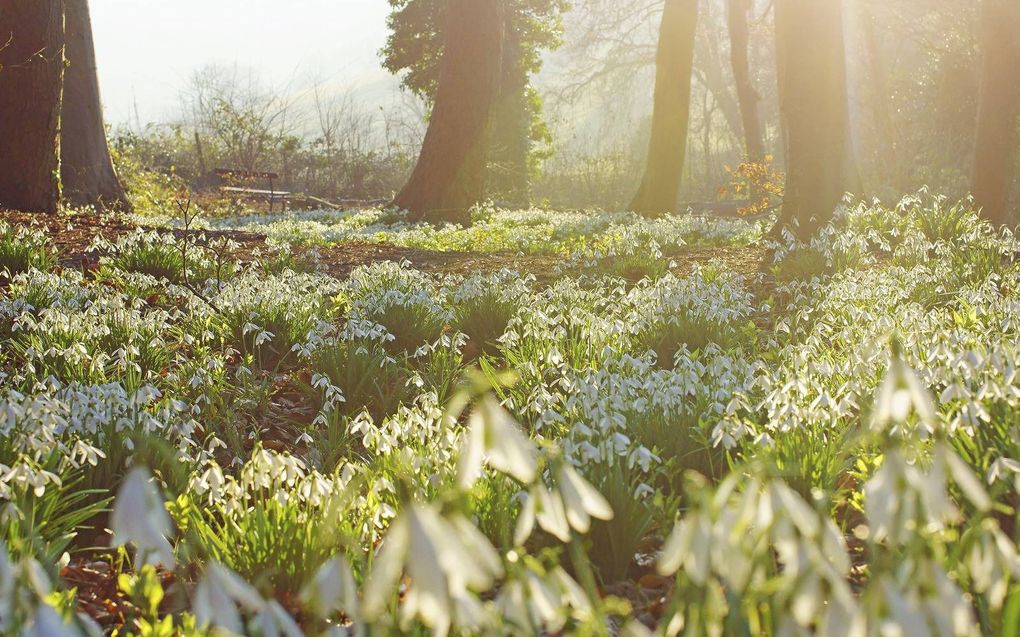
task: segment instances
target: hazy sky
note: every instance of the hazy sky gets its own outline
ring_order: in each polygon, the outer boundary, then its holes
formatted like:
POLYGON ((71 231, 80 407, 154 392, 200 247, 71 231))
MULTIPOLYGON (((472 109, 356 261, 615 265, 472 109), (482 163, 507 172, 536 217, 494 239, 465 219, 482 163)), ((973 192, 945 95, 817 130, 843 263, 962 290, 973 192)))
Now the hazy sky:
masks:
POLYGON ((232 65, 255 69, 267 82, 280 86, 292 80, 301 84, 316 80, 339 84, 371 84, 383 77, 378 54, 386 39, 387 0, 91 0, 100 81, 108 121, 115 123, 135 122, 135 106, 142 124, 174 116, 178 95, 194 71, 209 63, 232 65))

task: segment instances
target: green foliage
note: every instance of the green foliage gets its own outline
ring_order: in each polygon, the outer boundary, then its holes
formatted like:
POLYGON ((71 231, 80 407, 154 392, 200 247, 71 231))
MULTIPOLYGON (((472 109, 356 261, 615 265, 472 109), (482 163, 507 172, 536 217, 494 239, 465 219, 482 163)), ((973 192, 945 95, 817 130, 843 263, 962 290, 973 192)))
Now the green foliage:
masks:
POLYGON ((212 494, 211 499, 184 494, 169 506, 171 513, 187 540, 186 549, 201 557, 215 560, 237 572, 269 595, 297 594, 323 564, 340 552, 352 532, 355 521, 345 515, 349 497, 344 494, 344 486, 338 479, 307 471, 303 463, 297 459, 256 449, 237 477, 224 475, 218 466, 213 465, 193 478, 191 491, 197 494, 212 494))
POLYGON ((198 176, 198 169, 180 171, 182 167, 167 158, 183 156, 182 149, 186 148, 188 143, 179 127, 169 134, 159 131, 152 131, 147 135, 123 132, 111 138, 111 155, 120 180, 137 215, 141 217, 164 217, 174 201, 189 190, 186 179, 198 176))
POLYGON ((55 252, 48 242, 45 235, 41 232, 22 227, 11 226, 5 222, 0 222, 0 274, 4 274, 8 278, 31 269, 42 270, 49 270, 56 262, 55 252))
POLYGON ((828 261, 825 255, 816 250, 808 248, 802 248, 787 255, 777 264, 773 268, 774 275, 779 282, 802 281, 825 276, 830 272, 828 261))
POLYGON ((188 613, 178 615, 160 612, 166 595, 156 569, 153 565, 143 565, 137 573, 122 573, 117 576, 118 589, 131 600, 138 612, 136 616, 131 619, 132 629, 130 634, 136 637, 199 637, 205 631, 198 631, 194 616, 188 613))
POLYGON ((931 243, 952 241, 966 235, 970 229, 979 223, 979 219, 969 203, 962 201, 947 207, 945 199, 936 197, 929 201, 927 205, 916 204, 911 211, 917 222, 918 227, 931 243))
MULTIPOLYGON (((619 462, 609 466, 601 465, 587 468, 587 477, 606 499, 614 511, 614 519, 607 521, 599 521, 591 529, 589 553, 593 564, 605 582, 615 582, 624 580, 634 571, 635 559, 643 542, 647 540, 654 527, 656 510, 655 495, 640 493, 642 478, 640 472, 628 468, 619 462)), ((670 502, 667 509, 676 506, 677 502, 670 502)))
MULTIPOLYGON (((63 471, 58 481, 39 489, 26 485, 19 487, 6 502, 0 526, 0 537, 16 558, 31 557, 53 569, 59 563, 64 553, 75 548, 73 545, 83 531, 94 530, 89 524, 93 524, 106 509, 112 499, 106 490, 85 488, 82 470, 68 470, 63 471)), ((55 458, 51 457, 49 464, 54 465, 55 458)), ((47 468, 59 470, 55 465, 47 468)))
POLYGON ((601 258, 670 254, 694 236, 739 247, 757 236, 747 223, 636 220, 628 216, 478 209, 478 228, 438 229, 367 211, 345 217, 318 239, 326 244, 365 226, 392 243, 555 255, 570 262, 541 282, 512 272, 440 277, 394 263, 357 269, 348 280, 255 266, 193 290, 111 265, 97 276, 33 270, 14 276, 0 294, 0 579, 3 630, 44 632, 50 611, 77 637, 74 593, 54 591, 40 575, 65 552, 88 548, 112 488, 123 489, 111 520, 114 544, 130 544, 137 564, 110 564, 128 607, 124 633, 163 637, 212 633, 323 633, 333 628, 499 634, 641 633, 626 621, 636 615, 698 634, 840 633, 855 616, 865 632, 891 628, 907 634, 957 622, 963 633, 1008 634, 1020 610, 1015 522, 1020 462, 1018 346, 1020 271, 1011 261, 1017 238, 945 207, 939 213, 911 200, 894 211, 862 204, 807 245, 770 246, 790 258, 792 277, 760 296, 772 277, 711 266, 630 283, 599 271, 601 258), (170 575, 142 563, 161 547, 190 596, 175 596, 159 587, 170 575), (476 359, 483 372, 463 370, 473 341, 490 346, 476 359), (810 262, 832 265, 819 277, 810 262), (390 333, 407 341, 386 347, 390 333))
MULTIPOLYGON (((525 183, 537 173, 542 162, 549 157, 551 136, 542 116, 542 97, 530 84, 530 78, 541 69, 543 52, 559 47, 563 29, 562 15, 569 7, 569 0, 513 0, 506 3, 506 37, 504 51, 501 106, 497 108, 489 133, 492 150, 489 160, 494 169, 489 186, 491 194, 512 197, 520 197, 521 180, 525 183), (516 151, 524 145, 524 153, 516 151)), ((391 13, 388 19, 391 34, 383 51, 385 67, 393 74, 400 75, 402 86, 431 104, 435 97, 443 48, 446 2, 442 0, 389 0, 391 13)))
MULTIPOLYGON (((388 22, 391 31, 384 53, 384 64, 393 74, 406 73, 402 78, 403 87, 428 100, 434 97, 438 82, 439 66, 442 57, 445 5, 442 0, 389 0, 391 11, 388 22)), ((526 77, 541 70, 543 51, 556 48, 562 36, 562 15, 569 7, 568 0, 513 0, 507 4, 507 32, 515 40, 506 45, 508 58, 506 62, 512 75, 522 74, 526 77)))
POLYGON ((502 298, 498 291, 492 290, 483 296, 475 298, 459 307, 456 322, 456 327, 467 336, 472 344, 484 354, 492 354, 498 350, 497 340, 503 335, 511 319, 517 310, 517 305, 514 301, 502 298))
POLYGON ((412 300, 406 303, 394 302, 385 302, 380 306, 366 312, 366 318, 385 327, 393 338, 386 341, 386 348, 392 355, 412 354, 422 347, 436 342, 448 328, 446 318, 437 312, 431 304, 412 300))
POLYGON ((672 369, 676 355, 682 351, 689 353, 701 351, 711 344, 726 346, 732 341, 731 332, 727 327, 703 318, 698 318, 679 316, 661 320, 647 326, 635 336, 635 341, 639 351, 653 351, 656 355, 656 362, 663 368, 672 369))
MULTIPOLYGON (((707 424, 702 421, 702 415, 709 411, 710 393, 706 390, 690 401, 690 405, 678 410, 651 409, 640 412, 627 413, 627 421, 636 439, 659 456, 667 463, 670 476, 679 476, 689 471, 695 471, 709 479, 720 479, 728 468, 724 452, 711 442, 707 424)), ((681 481, 672 479, 668 481, 670 487, 678 490, 681 481)))
POLYGON ((216 276, 227 278, 232 272, 232 266, 218 272, 215 264, 206 252, 187 240, 179 240, 170 235, 154 233, 138 233, 124 238, 110 247, 110 256, 105 260, 108 266, 120 271, 144 274, 178 284, 187 282, 202 283, 208 278, 216 276))
POLYGON ((318 324, 332 322, 345 310, 345 300, 339 292, 335 282, 317 276, 298 274, 286 269, 283 273, 263 279, 253 272, 246 272, 219 289, 219 293, 210 299, 214 311, 210 320, 214 329, 228 345, 246 357, 250 356, 259 368, 269 370, 293 366, 298 362, 294 347, 304 344, 318 324))
POLYGON ((366 410, 377 422, 397 411, 400 405, 410 400, 412 395, 408 385, 410 374, 403 362, 393 358, 378 342, 338 340, 318 347, 313 354, 312 367, 315 373, 323 375, 333 387, 337 387, 343 400, 340 410, 344 413, 353 416, 366 410))

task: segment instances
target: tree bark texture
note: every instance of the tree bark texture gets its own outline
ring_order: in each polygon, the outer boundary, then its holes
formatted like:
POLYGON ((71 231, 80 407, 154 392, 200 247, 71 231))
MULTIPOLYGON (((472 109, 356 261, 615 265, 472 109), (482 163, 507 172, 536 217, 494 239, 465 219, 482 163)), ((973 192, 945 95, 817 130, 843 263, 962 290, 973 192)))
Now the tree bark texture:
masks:
POLYGON ((790 227, 804 240, 831 219, 845 192, 850 155, 845 57, 841 2, 825 0, 776 0, 775 13, 780 112, 784 131, 787 169, 786 188, 783 205, 776 229, 790 227))
POLYGON ((94 206, 100 210, 111 209, 129 210, 131 206, 113 166, 106 135, 101 104, 88 0, 64 0, 66 9, 66 48, 67 66, 64 77, 64 89, 61 122, 61 175, 65 201, 72 206, 94 206))
POLYGON ((666 0, 662 18, 656 63, 656 83, 650 143, 644 176, 630 209, 644 216, 654 216, 671 212, 675 209, 683 172, 689 125, 692 72, 698 12, 698 0, 666 0))
POLYGON ((521 46, 519 34, 513 33, 508 22, 504 42, 500 92, 492 111, 489 130, 489 157, 488 194, 524 208, 530 203, 530 165, 532 109, 529 103, 529 79, 527 71, 521 68, 521 46))
POLYGON ((37 212, 56 212, 60 199, 60 110, 64 61, 64 10, 62 0, 5 0, 0 6, 0 128, 0 207, 37 212))
POLYGON ((730 43, 731 64, 741 117, 746 154, 749 161, 756 163, 763 161, 765 154, 761 120, 759 113, 760 96, 754 86, 750 70, 749 39, 749 16, 752 6, 751 0, 728 0, 728 27, 730 43))

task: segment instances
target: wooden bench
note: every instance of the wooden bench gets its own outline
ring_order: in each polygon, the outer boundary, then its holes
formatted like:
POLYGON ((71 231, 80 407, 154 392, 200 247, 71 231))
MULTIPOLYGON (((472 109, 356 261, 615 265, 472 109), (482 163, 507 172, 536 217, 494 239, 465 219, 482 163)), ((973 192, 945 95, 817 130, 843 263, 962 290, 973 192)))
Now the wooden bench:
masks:
POLYGON ((292 198, 292 193, 275 189, 274 182, 279 179, 279 175, 275 173, 222 168, 214 170, 214 174, 221 180, 220 191, 226 193, 243 197, 268 201, 269 205, 269 212, 273 211, 275 202, 281 202, 281 211, 285 209, 287 202, 292 198), (260 182, 269 188, 252 188, 251 185, 260 182))

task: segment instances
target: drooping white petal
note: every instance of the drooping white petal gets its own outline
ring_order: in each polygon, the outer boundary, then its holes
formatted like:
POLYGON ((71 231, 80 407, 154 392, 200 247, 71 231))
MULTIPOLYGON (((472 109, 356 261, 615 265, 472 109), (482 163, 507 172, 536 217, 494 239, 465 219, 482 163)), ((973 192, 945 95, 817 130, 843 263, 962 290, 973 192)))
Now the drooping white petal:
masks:
POLYGON ((607 500, 603 497, 601 493, 582 477, 577 472, 574 468, 568 465, 564 465, 560 473, 560 488, 565 500, 569 497, 572 500, 576 501, 587 514, 597 519, 607 521, 613 519, 613 511, 607 500))
POLYGON ((564 504, 559 492, 551 492, 542 485, 537 483, 530 492, 536 501, 536 518, 540 527, 564 543, 570 541, 570 527, 566 514, 564 504))
POLYGON ((470 489, 482 474, 485 449, 485 421, 477 412, 470 417, 469 426, 463 440, 463 446, 458 462, 458 486, 462 489, 470 489))
POLYGON ((537 471, 536 449, 534 445, 524 434, 510 415, 492 397, 485 399, 479 407, 478 416, 483 419, 485 434, 485 448, 489 463, 496 469, 511 476, 525 484, 531 483, 535 478, 537 471))
POLYGON ((364 590, 362 610, 366 621, 371 621, 384 612, 394 593, 401 576, 404 561, 410 542, 408 523, 406 517, 400 516, 390 527, 384 539, 383 544, 372 565, 372 570, 364 590))
POLYGON ((111 517, 111 524, 114 534, 114 546, 134 545, 140 557, 144 557, 145 563, 161 564, 173 569, 175 563, 172 548, 167 538, 172 532, 172 524, 163 499, 153 482, 149 472, 143 469, 136 468, 127 475, 119 491, 111 517))
POLYGON ((301 601, 317 614, 321 616, 327 616, 341 610, 351 617, 357 616, 358 606, 357 590, 352 570, 346 559, 338 554, 328 561, 318 570, 314 578, 302 589, 300 597, 301 601))
POLYGON ((214 626, 233 634, 243 634, 243 627, 240 614, 234 601, 224 588, 213 578, 207 573, 196 587, 192 602, 192 610, 199 626, 207 627, 214 626))
POLYGON ((514 544, 517 546, 522 546, 532 534, 536 521, 536 507, 535 498, 529 494, 524 494, 522 507, 516 523, 514 535, 514 544))

